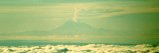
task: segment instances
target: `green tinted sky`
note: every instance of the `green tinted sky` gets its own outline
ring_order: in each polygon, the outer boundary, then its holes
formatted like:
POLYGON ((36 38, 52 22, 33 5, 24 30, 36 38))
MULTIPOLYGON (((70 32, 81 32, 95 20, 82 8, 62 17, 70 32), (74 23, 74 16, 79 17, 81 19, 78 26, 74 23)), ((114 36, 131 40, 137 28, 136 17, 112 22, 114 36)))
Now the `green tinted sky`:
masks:
POLYGON ((28 31, 49 31, 57 28, 62 25, 68 20, 73 19, 74 15, 75 14, 77 14, 77 20, 92 26, 92 27, 97 28, 106 29, 107 31, 104 36, 97 35, 93 36, 87 35, 78 35, 80 36, 73 39, 74 40, 90 40, 94 39, 95 41, 114 42, 119 42, 113 39, 118 39, 125 42, 130 42, 132 40, 136 41, 137 40, 145 41, 148 40, 158 40, 159 36, 159 11, 159 7, 158 0, 0 0, 0 33, 3 35, 0 35, 2 40, 19 39, 26 39, 33 40, 31 39, 42 40, 50 40, 54 39, 59 40, 64 40, 64 39, 68 40, 72 40, 71 37, 67 36, 62 38, 58 37, 52 37, 53 36, 60 36, 58 35, 51 35, 52 38, 44 37, 48 35, 43 35, 44 38, 40 38, 37 36, 31 35, 33 36, 27 35, 15 35, 11 39, 11 36, 5 35, 2 34, 16 33, 28 31), (76 13, 75 12, 74 8, 77 8, 77 13, 76 13), (126 40, 130 40, 130 41, 126 41, 126 40))

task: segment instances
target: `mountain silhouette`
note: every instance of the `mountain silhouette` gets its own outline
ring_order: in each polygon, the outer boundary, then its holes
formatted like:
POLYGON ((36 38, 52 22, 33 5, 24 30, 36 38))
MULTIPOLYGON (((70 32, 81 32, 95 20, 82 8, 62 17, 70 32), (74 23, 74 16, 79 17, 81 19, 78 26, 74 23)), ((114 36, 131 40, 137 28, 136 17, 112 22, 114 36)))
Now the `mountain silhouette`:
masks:
POLYGON ((69 20, 67 21, 62 25, 58 27, 55 29, 47 31, 28 31, 15 33, 9 34, 5 34, 8 35, 98 35, 105 34, 106 30, 105 29, 101 29, 95 28, 91 26, 90 25, 79 21, 77 22, 71 21, 73 20, 69 20))
POLYGON ((64 35, 69 35, 82 34, 86 34, 95 33, 96 31, 96 29, 89 25, 81 22, 80 21, 78 22, 74 22, 71 20, 67 20, 69 21, 65 21, 67 22, 65 23, 59 27, 54 30, 55 33, 53 34, 64 35))
POLYGON ((71 20, 66 21, 63 25, 62 25, 55 29, 53 34, 58 35, 101 35, 105 34, 105 33, 107 30, 100 28, 102 29, 92 27, 91 25, 78 21, 79 22, 75 22, 71 20))

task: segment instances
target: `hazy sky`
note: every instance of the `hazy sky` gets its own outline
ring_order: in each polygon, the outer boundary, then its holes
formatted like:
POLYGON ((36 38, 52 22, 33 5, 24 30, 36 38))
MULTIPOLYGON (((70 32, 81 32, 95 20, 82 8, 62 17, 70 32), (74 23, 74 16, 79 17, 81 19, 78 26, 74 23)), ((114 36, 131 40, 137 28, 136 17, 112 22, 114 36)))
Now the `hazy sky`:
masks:
POLYGON ((121 42, 119 41, 127 42, 131 42, 131 40, 140 40, 141 42, 149 40, 150 41, 155 41, 159 40, 159 7, 158 0, 0 0, 0 34, 2 34, 0 38, 2 40, 8 40, 12 39, 15 40, 19 39, 34 40, 80 40, 91 40, 105 42, 121 42), (40 37, 36 35, 37 36, 31 35, 13 35, 15 36, 2 35, 5 34, 16 33, 30 31, 49 31, 57 28, 62 25, 69 20, 73 20, 78 22, 79 21, 83 23, 87 24, 94 28, 104 29, 107 30, 104 35, 100 36, 100 35, 101 34, 92 36, 90 35, 78 35, 78 37, 67 36, 51 35, 44 35, 40 37))

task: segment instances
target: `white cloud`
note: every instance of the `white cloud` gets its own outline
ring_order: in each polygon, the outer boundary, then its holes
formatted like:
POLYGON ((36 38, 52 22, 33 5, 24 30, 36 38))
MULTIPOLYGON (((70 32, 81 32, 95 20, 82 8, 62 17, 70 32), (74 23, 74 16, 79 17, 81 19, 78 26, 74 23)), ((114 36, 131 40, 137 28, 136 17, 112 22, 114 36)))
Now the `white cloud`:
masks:
POLYGON ((131 45, 127 46, 119 45, 113 45, 97 44, 89 44, 87 45, 82 46, 76 45, 59 45, 55 46, 53 45, 39 46, 25 47, 27 46, 15 47, 10 47, 4 46, 2 47, 1 45, 0 49, 0 53, 17 53, 21 52, 32 53, 37 53, 35 52, 40 53, 60 53, 64 52, 71 53, 143 53, 141 52, 150 53, 159 52, 159 46, 154 47, 151 45, 146 44, 138 45, 131 45))

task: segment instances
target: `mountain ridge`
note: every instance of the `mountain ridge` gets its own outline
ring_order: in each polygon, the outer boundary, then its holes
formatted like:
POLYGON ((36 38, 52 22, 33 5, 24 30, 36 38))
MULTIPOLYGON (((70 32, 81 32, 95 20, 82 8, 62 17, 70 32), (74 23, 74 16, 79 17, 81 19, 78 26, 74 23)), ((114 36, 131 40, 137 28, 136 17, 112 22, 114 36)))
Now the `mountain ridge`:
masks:
POLYGON ((60 26, 55 29, 48 31, 29 31, 21 32, 10 34, 11 35, 92 35, 99 34, 103 34, 107 31, 105 29, 101 29, 95 28, 91 26, 90 25, 79 21, 77 22, 75 22, 71 20, 67 20, 64 24, 60 26))

